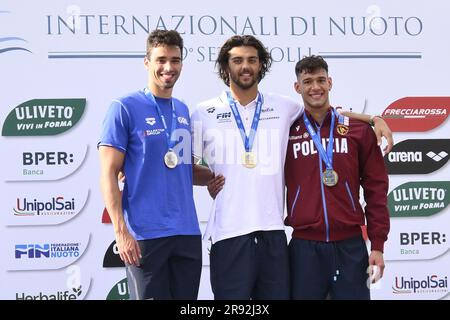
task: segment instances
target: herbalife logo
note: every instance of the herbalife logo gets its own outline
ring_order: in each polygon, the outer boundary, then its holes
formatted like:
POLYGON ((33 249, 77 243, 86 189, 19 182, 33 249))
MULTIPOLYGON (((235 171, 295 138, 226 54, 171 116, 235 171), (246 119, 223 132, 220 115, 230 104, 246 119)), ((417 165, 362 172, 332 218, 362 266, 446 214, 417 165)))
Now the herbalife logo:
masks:
POLYGON ((57 291, 53 293, 47 293, 39 292, 36 294, 30 295, 32 294, 27 294, 24 292, 20 293, 16 293, 16 300, 75 300, 79 297, 80 297, 82 293, 82 288, 80 284, 80 286, 76 288, 72 288, 69 292, 68 290, 62 291, 57 291))
POLYGON ((409 217, 428 216, 433 215, 443 210, 449 203, 448 191, 450 187, 450 181, 434 181, 430 182, 412 182, 406 183, 394 189, 388 196, 388 205, 391 217, 409 217))
POLYGON ((448 155, 449 154, 444 151, 440 152, 439 154, 435 154, 435 153, 431 151, 427 153, 427 156, 437 162, 441 161, 442 160, 448 156, 448 155))
POLYGON ((448 155, 450 152, 450 139, 409 139, 396 144, 391 152, 384 157, 384 158, 389 174, 425 174, 433 172, 443 167, 449 159, 448 155))
POLYGON ((448 292, 448 283, 447 276, 443 277, 439 277, 438 275, 431 275, 423 278, 416 278, 412 277, 408 278, 402 276, 400 277, 395 277, 395 281, 392 287, 394 294, 406 294, 427 293, 431 293, 448 292))
POLYGON ((7 117, 3 126, 2 136, 33 136, 56 135, 66 131, 73 127, 80 119, 84 112, 86 103, 86 99, 33 99, 25 102, 14 108, 7 117))

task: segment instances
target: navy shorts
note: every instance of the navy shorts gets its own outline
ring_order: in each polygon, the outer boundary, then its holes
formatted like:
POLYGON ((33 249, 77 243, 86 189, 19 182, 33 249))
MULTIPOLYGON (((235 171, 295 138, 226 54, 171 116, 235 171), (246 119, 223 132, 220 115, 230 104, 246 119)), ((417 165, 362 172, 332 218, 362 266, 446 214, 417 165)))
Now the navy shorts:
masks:
POLYGON ((193 300, 197 299, 199 287, 202 264, 202 251, 201 236, 182 235, 154 239, 138 241, 142 256, 139 267, 128 265, 126 267, 129 291, 131 300, 141 300, 145 299, 160 300, 193 300))
POLYGON ((219 241, 212 245, 210 256, 210 274, 212 290, 216 300, 229 300, 233 299, 246 300, 289 299, 289 265, 286 233, 280 229, 275 231, 259 231, 236 237, 219 241))
POLYGON ((365 242, 361 236, 334 242, 326 242, 298 239, 292 238, 289 244, 289 249, 291 272, 291 295, 292 299, 324 299, 328 297, 332 299, 370 300, 370 290, 367 284, 368 280, 368 254, 365 242))

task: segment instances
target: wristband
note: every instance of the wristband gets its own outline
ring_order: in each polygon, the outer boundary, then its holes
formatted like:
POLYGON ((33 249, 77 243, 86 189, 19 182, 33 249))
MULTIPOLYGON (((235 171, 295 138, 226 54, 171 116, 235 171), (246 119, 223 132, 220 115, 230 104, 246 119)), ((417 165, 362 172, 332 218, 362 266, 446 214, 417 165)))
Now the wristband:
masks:
POLYGON ((369 123, 372 127, 375 126, 374 120, 375 118, 379 118, 382 119, 382 117, 378 115, 372 115, 370 118, 369 123))

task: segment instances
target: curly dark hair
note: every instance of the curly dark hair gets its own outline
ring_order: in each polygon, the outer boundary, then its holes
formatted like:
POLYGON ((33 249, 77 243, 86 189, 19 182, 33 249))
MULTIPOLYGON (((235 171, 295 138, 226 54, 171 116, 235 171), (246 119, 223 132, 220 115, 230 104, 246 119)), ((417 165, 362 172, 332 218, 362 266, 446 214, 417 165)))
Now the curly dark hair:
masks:
POLYGON ((324 60, 322 56, 318 55, 312 55, 310 56, 306 56, 296 63, 295 69, 295 73, 297 77, 304 71, 306 72, 304 73, 311 73, 316 71, 320 69, 324 69, 328 74, 328 65, 326 61, 324 60))
POLYGON ((182 52, 183 48, 183 39, 177 31, 173 30, 154 30, 148 35, 147 42, 147 56, 149 56, 151 49, 162 45, 167 46, 175 46, 179 47, 182 52))
POLYGON ((258 84, 264 77, 266 72, 268 72, 271 66, 272 62, 272 58, 269 53, 260 40, 255 37, 251 35, 235 35, 228 39, 222 46, 215 64, 218 69, 218 75, 224 82, 228 87, 230 84, 230 80, 228 72, 229 51, 235 47, 246 46, 250 46, 256 49, 258 53, 258 57, 260 62, 262 66, 261 70, 258 76, 258 84))

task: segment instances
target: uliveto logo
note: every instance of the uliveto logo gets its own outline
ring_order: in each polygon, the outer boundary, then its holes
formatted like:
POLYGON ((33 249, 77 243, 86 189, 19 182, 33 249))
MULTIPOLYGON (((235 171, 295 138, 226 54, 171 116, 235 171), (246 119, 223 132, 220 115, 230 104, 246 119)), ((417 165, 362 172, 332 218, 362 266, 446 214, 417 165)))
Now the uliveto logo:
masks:
POLYGON ((406 97, 393 102, 382 114, 383 118, 384 118, 393 132, 421 132, 430 130, 437 127, 443 123, 446 119, 450 110, 450 97, 406 97))
POLYGON ((384 156, 384 158, 387 168, 389 174, 425 174, 433 172, 444 166, 448 161, 450 157, 450 139, 409 139, 396 144, 391 152, 384 156))
POLYGON ((388 205, 391 217, 409 217, 428 216, 433 215, 443 210, 449 203, 448 191, 450 187, 450 181, 432 181, 430 182, 409 182, 401 185, 393 190, 388 196, 388 205))
POLYGON ((56 135, 66 131, 73 127, 80 119, 84 111, 86 103, 86 99, 33 99, 25 102, 14 108, 7 117, 3 126, 2 136, 33 136, 56 135))
POLYGON ((127 278, 124 278, 116 284, 113 287, 108 294, 106 298, 106 300, 129 300, 129 290, 128 285, 127 278))

